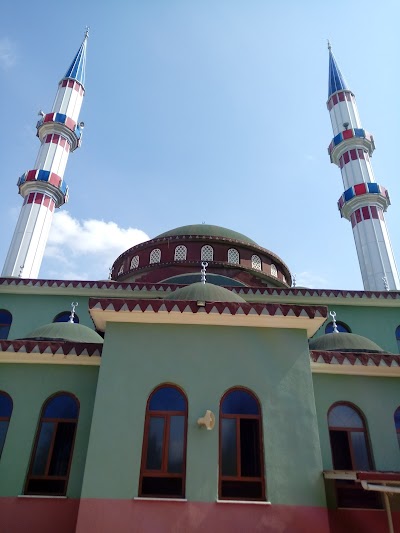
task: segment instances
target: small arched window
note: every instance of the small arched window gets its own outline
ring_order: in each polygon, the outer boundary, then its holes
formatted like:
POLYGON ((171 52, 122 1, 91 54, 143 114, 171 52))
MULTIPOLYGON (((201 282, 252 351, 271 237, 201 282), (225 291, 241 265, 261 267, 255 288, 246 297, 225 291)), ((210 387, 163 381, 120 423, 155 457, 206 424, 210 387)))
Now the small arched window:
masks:
POLYGON ((133 257, 130 264, 130 269, 137 269, 139 265, 139 256, 137 255, 133 257))
POLYGON ((7 339, 8 337, 12 322, 12 315, 9 311, 2 309, 0 311, 0 340, 3 339, 7 339))
POLYGON ((73 452, 75 436, 79 412, 79 401, 71 394, 63 392, 49 398, 43 406, 32 453, 25 489, 25 494, 38 495, 65 495, 66 493, 73 452))
MULTIPOLYGON (((337 328, 339 332, 350 333, 351 333, 351 329, 345 323, 338 321, 337 323, 336 321, 337 328)), ((331 333, 334 331, 334 327, 333 322, 329 322, 326 326, 325 328, 325 332, 326 334, 331 333)))
POLYGON ((149 263, 152 264, 159 263, 161 259, 161 250, 159 249, 155 249, 151 251, 150 256, 149 263))
MULTIPOLYGON (((354 406, 347 403, 341 402, 333 405, 328 412, 328 422, 333 466, 334 470, 363 471, 373 470, 372 458, 369 443, 368 435, 364 418, 360 411, 354 406)), ((381 507, 380 500, 376 493, 363 490, 357 482, 336 480, 337 507, 381 507)))
MULTIPOLYGON (((396 329, 396 338, 398 351, 400 354, 400 327, 399 325, 396 329)), ((0 327, 1 329, 1 324, 0 327)))
POLYGON ((223 396, 220 406, 220 442, 219 481, 219 499, 260 500, 265 499, 264 469, 262 438, 262 424, 260 404, 252 392, 244 389, 231 389, 223 396))
POLYGON ((257 255, 252 255, 251 261, 251 265, 253 269, 260 270, 261 272, 262 268, 262 263, 261 258, 257 255))
MULTIPOLYGON (((71 314, 71 311, 64 311, 62 312, 61 312, 54 317, 53 322, 69 322, 71 314)), ((79 318, 77 314, 75 312, 74 315, 73 319, 74 323, 79 323, 79 318)))
POLYGON ((277 269, 275 265, 273 264, 271 264, 271 276, 276 277, 277 277, 277 269))
POLYGON ((201 249, 201 260, 204 261, 213 261, 213 254, 214 252, 212 246, 208 245, 204 245, 201 249))
POLYGON ((183 392, 175 386, 167 385, 158 388, 150 395, 147 406, 143 443, 140 481, 139 486, 139 495, 144 497, 179 498, 184 498, 185 494, 186 452, 187 420, 187 399, 183 392))
POLYGON ((235 264, 239 264, 240 262, 239 252, 235 249, 232 248, 228 250, 228 263, 235 264))
POLYGON ((395 426, 397 437, 397 439, 400 447, 400 407, 395 411, 394 416, 395 426))
POLYGON ((0 390, 0 459, 5 441, 12 412, 13 407, 13 403, 11 397, 6 393, 0 390))
POLYGON ((178 245, 175 249, 174 254, 174 260, 186 260, 187 256, 187 250, 186 246, 182 245, 178 245))

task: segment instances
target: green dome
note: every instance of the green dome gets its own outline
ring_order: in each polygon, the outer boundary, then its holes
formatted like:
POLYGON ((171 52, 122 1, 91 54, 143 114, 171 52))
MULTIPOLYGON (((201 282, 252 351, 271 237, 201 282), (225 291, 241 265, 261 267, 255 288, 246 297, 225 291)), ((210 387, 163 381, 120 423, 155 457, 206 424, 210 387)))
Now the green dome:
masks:
POLYGON ((103 338, 93 330, 86 326, 79 324, 67 322, 57 322, 49 324, 40 327, 24 337, 24 339, 49 340, 65 341, 81 343, 104 343, 103 338))
POLYGON ((240 296, 222 287, 209 283, 197 282, 177 290, 165 297, 165 299, 172 300, 185 300, 192 301, 215 302, 231 302, 246 303, 246 301, 240 296))
POLYGON ((204 224, 195 224, 193 225, 187 225, 170 230, 159 235, 155 238, 169 237, 183 235, 195 235, 219 237, 232 239, 256 245, 255 241, 240 233, 220 226, 204 224))
POLYGON ((377 344, 365 337, 351 333, 338 333, 332 332, 311 340, 309 344, 310 350, 325 351, 359 352, 369 352, 367 353, 385 352, 377 344))

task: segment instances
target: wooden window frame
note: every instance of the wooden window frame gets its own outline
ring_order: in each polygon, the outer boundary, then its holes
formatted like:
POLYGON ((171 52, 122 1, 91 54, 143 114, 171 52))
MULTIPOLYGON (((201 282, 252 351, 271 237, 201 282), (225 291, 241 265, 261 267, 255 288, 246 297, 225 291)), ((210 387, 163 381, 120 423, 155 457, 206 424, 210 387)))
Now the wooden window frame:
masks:
POLYGON ((77 397, 71 393, 64 391, 60 391, 46 399, 42 407, 38 424, 35 435, 35 440, 30 459, 29 467, 24 490, 24 494, 29 495, 40 495, 63 496, 66 494, 67 490, 75 443, 80 410, 80 403, 77 397), (70 423, 75 425, 66 475, 62 476, 53 476, 48 474, 53 454, 56 436, 59 423, 70 423), (52 435, 51 442, 47 457, 45 469, 46 475, 33 475, 32 472, 33 467, 42 427, 44 422, 50 422, 55 424, 52 435), (73 398, 77 405, 77 417, 74 419, 48 417, 44 418, 44 412, 51 401, 56 397, 65 395, 73 398), (28 491, 28 487, 31 480, 64 481, 64 490, 59 492, 40 492, 28 491))
POLYGON ((188 403, 187 396, 181 388, 174 384, 167 383, 158 386, 152 391, 147 400, 145 418, 140 475, 139 484, 139 497, 161 498, 163 499, 180 498, 184 499, 186 490, 186 470, 187 448, 188 409, 188 403), (182 473, 168 473, 169 444, 170 428, 170 421, 172 416, 184 416, 183 462, 182 473), (162 449, 162 457, 161 470, 146 470, 148 447, 148 439, 150 422, 151 418, 163 418, 165 422, 164 425, 162 449), (185 411, 150 410, 149 408, 152 397, 155 393, 164 388, 172 388, 177 390, 182 396, 185 403, 185 411), (143 494, 143 479, 151 477, 158 478, 178 478, 182 480, 182 489, 181 494, 173 495, 168 495, 156 493, 152 494, 143 494))
POLYGON ((2 447, 0 442, 0 460, 2 454, 3 448, 6 441, 7 435, 12 414, 13 410, 13 401, 10 395, 4 391, 0 391, 0 396, 4 396, 8 398, 10 400, 11 404, 11 411, 9 416, 1 416, 0 414, 0 422, 6 422, 8 423, 7 428, 5 432, 3 445, 2 447))
MULTIPOLYGON (((359 471, 356 466, 355 453, 352 442, 351 433, 363 433, 364 435, 369 466, 370 471, 374 470, 374 465, 368 430, 365 416, 359 408, 353 403, 345 401, 334 402, 329 409, 327 414, 328 422, 329 439, 330 443, 332 462, 333 467, 335 470, 335 459, 333 453, 331 438, 331 432, 346 432, 347 440, 350 452, 351 466, 352 466, 351 471, 359 471), (333 409, 340 406, 347 406, 354 410, 361 420, 364 427, 359 428, 348 426, 331 426, 329 422, 329 415, 333 409)), ((358 483, 350 481, 335 480, 335 490, 337 502, 339 500, 339 492, 342 490, 351 490, 358 491, 363 490, 358 483)), ((379 495, 377 495, 377 499, 379 499, 379 495)))
POLYGON ((219 411, 220 420, 219 427, 219 470, 218 493, 219 500, 231 500, 264 501, 266 500, 265 481, 264 450, 263 443, 263 431, 261 403, 255 394, 249 389, 242 387, 234 387, 225 392, 221 399, 219 411), (256 419, 259 423, 259 455, 261 476, 257 477, 253 477, 241 476, 241 470, 242 468, 240 454, 240 419, 256 419), (236 467, 239 475, 235 476, 224 476, 222 472, 222 419, 236 419, 236 467), (259 410, 259 415, 237 414, 222 414, 222 408, 223 402, 229 394, 238 390, 243 391, 252 396, 257 403, 259 410), (235 497, 222 495, 222 484, 224 481, 249 482, 261 482, 262 491, 261 498, 247 498, 244 496, 235 497))

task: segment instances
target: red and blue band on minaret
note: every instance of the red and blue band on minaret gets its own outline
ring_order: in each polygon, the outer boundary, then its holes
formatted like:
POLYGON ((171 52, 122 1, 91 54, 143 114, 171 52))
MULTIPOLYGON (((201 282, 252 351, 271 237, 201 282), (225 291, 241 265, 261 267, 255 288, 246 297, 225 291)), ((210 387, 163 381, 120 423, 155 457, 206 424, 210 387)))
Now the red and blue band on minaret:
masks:
POLYGON ((363 282, 365 290, 381 291, 389 289, 400 290, 400 283, 396 265, 384 217, 384 212, 390 204, 389 194, 385 188, 376 183, 370 159, 375 148, 373 136, 362 127, 354 94, 349 88, 336 62, 329 43, 329 81, 327 106, 330 116, 334 136, 328 148, 331 161, 340 168, 345 191, 339 199, 338 206, 341 216, 351 221, 363 282))
POLYGON ((68 187, 64 179, 64 175, 69 154, 80 146, 84 124, 78 121, 85 91, 85 72, 88 31, 86 29, 83 41, 78 51, 66 73, 59 83, 57 94, 51 112, 46 114, 40 111, 41 118, 37 123, 37 135, 41 143, 34 168, 25 172, 19 179, 17 184, 24 201, 2 273, 3 276, 19 276, 34 278, 38 276, 51 224, 53 211, 68 201, 68 187))

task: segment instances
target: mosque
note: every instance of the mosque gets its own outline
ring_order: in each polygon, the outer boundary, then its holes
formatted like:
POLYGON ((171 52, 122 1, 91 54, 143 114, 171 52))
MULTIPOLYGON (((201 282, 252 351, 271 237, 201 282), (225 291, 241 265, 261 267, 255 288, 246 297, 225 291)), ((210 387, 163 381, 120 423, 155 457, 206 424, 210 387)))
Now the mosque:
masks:
POLYGON ((340 168, 345 189, 337 204, 341 215, 351 222, 365 291, 319 290, 295 287, 290 270, 281 258, 235 230, 200 223, 172 229, 127 250, 115 259, 108 281, 62 281, 37 278, 54 212, 69 199, 64 175, 69 154, 81 146, 83 123, 78 121, 85 90, 87 34, 61 82, 51 113, 43 113, 36 127, 40 145, 36 163, 17 180, 23 203, 0 280, 0 531, 7 533, 117 533, 258 532, 289 533, 400 532, 400 294, 399 279, 384 217, 390 202, 387 190, 375 182, 370 158, 374 149, 374 137, 362 127, 353 92, 349 89, 329 47, 329 90, 327 104, 334 136, 328 148, 330 160, 340 168))

